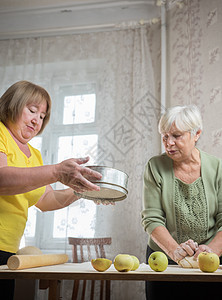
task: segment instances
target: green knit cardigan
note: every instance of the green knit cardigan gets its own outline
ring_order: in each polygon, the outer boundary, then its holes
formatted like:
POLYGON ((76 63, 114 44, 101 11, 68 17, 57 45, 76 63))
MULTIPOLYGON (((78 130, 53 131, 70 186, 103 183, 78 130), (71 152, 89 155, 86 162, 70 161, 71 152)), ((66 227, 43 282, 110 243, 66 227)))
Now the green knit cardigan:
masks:
MULTIPOLYGON (((164 152, 164 154, 151 158, 148 162, 145 168, 144 175, 143 198, 143 209, 141 213, 144 230, 148 233, 148 245, 155 251, 161 250, 150 237, 150 235, 155 228, 159 226, 165 226, 173 237, 177 242, 177 224, 175 214, 175 178, 173 168, 173 161, 164 152)), ((205 223, 207 227, 202 229, 207 232, 205 240, 201 241, 201 244, 207 244, 210 242, 217 232, 222 230, 222 160, 206 153, 198 149, 200 151, 201 165, 201 175, 207 202, 207 219, 205 223)))

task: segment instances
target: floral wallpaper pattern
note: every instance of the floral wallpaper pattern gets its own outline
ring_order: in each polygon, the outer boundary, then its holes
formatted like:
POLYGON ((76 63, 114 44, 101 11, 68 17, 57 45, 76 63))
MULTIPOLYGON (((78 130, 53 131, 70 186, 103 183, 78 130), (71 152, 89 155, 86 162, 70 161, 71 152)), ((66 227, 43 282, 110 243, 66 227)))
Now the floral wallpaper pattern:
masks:
POLYGON ((222 139, 222 123, 221 119, 222 105, 221 78, 222 62, 221 54, 222 42, 221 28, 222 24, 222 2, 219 0, 185 0, 182 7, 175 6, 167 12, 167 24, 168 28, 167 32, 168 48, 167 46, 168 56, 168 72, 167 97, 169 106, 180 104, 185 104, 194 103, 201 109, 203 120, 204 129, 200 140, 198 146, 205 151, 217 156, 222 157, 221 151, 222 139))

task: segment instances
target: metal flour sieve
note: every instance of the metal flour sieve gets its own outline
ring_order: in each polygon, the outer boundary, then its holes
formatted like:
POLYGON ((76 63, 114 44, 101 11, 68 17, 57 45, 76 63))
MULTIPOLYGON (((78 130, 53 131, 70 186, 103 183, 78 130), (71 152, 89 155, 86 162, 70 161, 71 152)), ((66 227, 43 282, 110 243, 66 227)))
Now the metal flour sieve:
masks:
POLYGON ((93 181, 93 183, 98 184, 96 185, 100 186, 100 191, 88 191, 81 193, 74 192, 76 195, 86 199, 92 200, 111 201, 119 201, 124 200, 127 196, 128 192, 127 189, 128 179, 128 175, 125 173, 119 170, 112 168, 104 166, 86 166, 102 174, 102 179, 93 181))

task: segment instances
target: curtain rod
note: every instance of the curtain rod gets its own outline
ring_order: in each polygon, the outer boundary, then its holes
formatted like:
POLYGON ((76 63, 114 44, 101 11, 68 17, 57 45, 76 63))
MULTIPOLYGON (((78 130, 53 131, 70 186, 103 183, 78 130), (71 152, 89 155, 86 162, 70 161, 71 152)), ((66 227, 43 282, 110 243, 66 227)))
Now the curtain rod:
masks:
POLYGON ((81 26, 70 27, 60 28, 62 27, 57 28, 53 28, 34 30, 29 30, 9 32, 10 33, 4 32, 0 32, 0 40, 11 39, 27 38, 36 37, 42 37, 60 35, 76 34, 83 33, 88 33, 102 31, 119 30, 138 28, 147 25, 152 25, 157 23, 160 22, 160 18, 157 17, 150 20, 144 20, 142 19, 138 21, 127 21, 115 24, 114 23, 106 24, 91 25, 81 26))

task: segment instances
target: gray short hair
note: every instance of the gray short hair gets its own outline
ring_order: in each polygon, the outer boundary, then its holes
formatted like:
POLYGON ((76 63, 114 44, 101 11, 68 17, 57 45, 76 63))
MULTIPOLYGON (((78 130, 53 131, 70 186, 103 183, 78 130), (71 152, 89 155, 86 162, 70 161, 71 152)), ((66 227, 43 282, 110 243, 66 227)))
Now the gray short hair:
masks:
POLYGON ((201 114, 199 110, 196 105, 189 105, 185 106, 175 106, 168 109, 167 110, 162 116, 159 122, 159 126, 158 127, 161 134, 168 132, 173 124, 173 122, 178 129, 178 130, 183 131, 190 131, 192 135, 196 134, 196 133, 200 128, 202 131, 202 119, 201 114))

